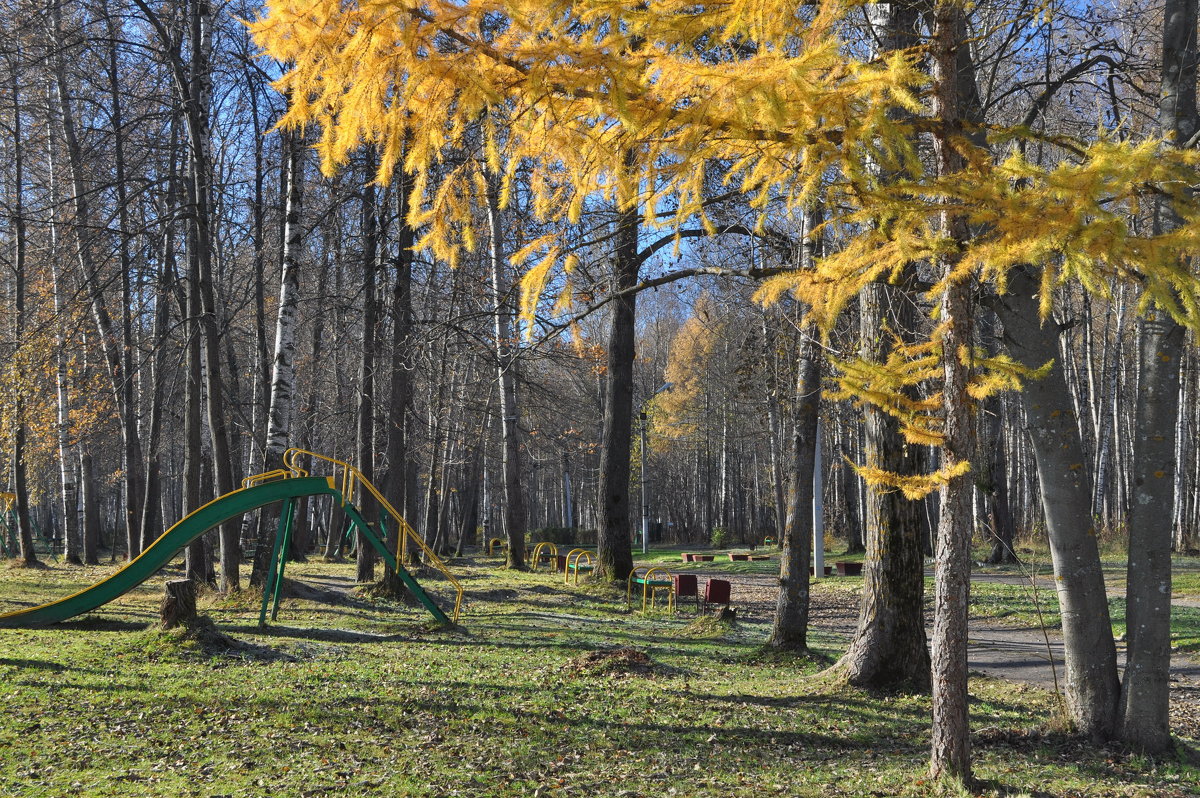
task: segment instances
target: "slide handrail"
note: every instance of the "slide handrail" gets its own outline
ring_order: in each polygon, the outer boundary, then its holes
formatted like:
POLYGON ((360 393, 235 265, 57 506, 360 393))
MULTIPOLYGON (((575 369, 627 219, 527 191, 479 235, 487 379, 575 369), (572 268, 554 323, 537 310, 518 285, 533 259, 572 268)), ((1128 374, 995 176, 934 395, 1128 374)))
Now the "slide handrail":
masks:
POLYGON ((401 562, 407 561, 407 544, 410 539, 424 556, 429 564, 449 581, 456 593, 453 620, 457 623, 464 591, 463 587, 442 561, 395 508, 360 470, 348 462, 293 446, 285 452, 282 459, 284 468, 294 476, 308 475, 307 471, 296 464, 296 456, 306 456, 334 465, 334 476, 330 478, 331 483, 336 483, 337 469, 341 468, 341 482, 340 491, 344 502, 351 502, 361 507, 361 502, 354 502, 356 489, 369 494, 398 526, 401 532, 399 557, 401 562))
POLYGON ((281 468, 271 471, 246 477, 241 482, 243 488, 246 488, 272 481, 283 479, 309 476, 308 472, 301 470, 297 471, 290 469, 281 468))

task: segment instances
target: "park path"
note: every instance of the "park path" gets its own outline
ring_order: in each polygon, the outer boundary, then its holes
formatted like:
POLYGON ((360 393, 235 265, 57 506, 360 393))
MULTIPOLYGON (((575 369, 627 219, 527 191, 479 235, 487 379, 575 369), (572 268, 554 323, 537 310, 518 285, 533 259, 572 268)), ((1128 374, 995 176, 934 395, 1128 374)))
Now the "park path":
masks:
MULTIPOLYGON (((997 678, 1034 685, 1048 689, 1063 688, 1065 684, 1064 653, 1060 630, 1004 624, 972 615, 969 620, 968 664, 972 670, 997 678)), ((735 606, 744 607, 751 623, 769 623, 774 611, 778 588, 777 577, 772 574, 734 574, 713 572, 711 576, 727 579, 732 583, 732 601, 735 606)), ((810 613, 810 627, 848 641, 857 621, 857 598, 844 594, 833 596, 815 592, 810 613)), ((1176 653, 1172 658, 1172 681, 1200 690, 1200 663, 1176 653)), ((972 581, 1028 584, 1028 579, 1020 575, 994 574, 973 574, 972 581)), ((1200 606, 1200 602, 1193 599, 1175 599, 1173 606, 1200 606)), ((1038 577, 1039 586, 1053 591, 1054 585, 1051 577, 1038 577)), ((1118 641, 1118 665, 1123 668, 1125 655, 1124 643, 1118 641)), ((698 570, 697 575, 710 576, 698 570)))

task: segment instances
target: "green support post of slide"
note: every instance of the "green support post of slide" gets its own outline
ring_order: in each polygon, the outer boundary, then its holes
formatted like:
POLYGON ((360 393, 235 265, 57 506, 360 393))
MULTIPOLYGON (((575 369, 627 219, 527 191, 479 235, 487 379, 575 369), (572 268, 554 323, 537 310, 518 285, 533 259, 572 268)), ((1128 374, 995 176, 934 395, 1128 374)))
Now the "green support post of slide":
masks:
POLYGON ((347 504, 344 509, 352 522, 382 557, 389 567, 393 569, 402 582, 426 609, 441 623, 448 626, 453 625, 452 621, 424 590, 411 574, 402 566, 354 506, 347 504))
POLYGON ((283 509, 281 521, 282 527, 282 541, 279 549, 277 573, 273 595, 273 606, 271 616, 272 621, 277 620, 285 566, 291 550, 291 543, 297 506, 294 500, 287 503, 283 509))
POLYGON ((278 528, 274 540, 269 569, 267 575, 267 582, 264 586, 260 612, 259 627, 266 626, 267 609, 270 601, 274 599, 274 609, 271 616, 272 621, 277 617, 287 545, 286 539, 290 534, 293 509, 293 498, 286 498, 283 503, 280 514, 278 528))

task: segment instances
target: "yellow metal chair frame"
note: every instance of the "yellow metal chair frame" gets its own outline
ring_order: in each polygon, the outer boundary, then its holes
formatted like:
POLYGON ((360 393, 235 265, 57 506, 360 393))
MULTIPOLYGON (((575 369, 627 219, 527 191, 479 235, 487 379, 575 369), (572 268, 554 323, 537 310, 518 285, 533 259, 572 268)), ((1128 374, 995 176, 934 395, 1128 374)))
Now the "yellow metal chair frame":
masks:
POLYGON ((574 584, 578 585, 579 572, 582 570, 590 571, 595 569, 595 561, 591 552, 585 549, 574 549, 568 552, 564 574, 564 584, 570 584, 572 572, 574 575, 574 584), (586 558, 586 562, 582 561, 586 558))
MULTIPOLYGON (((544 553, 551 558, 556 558, 558 554, 558 550, 556 544, 547 541, 543 541, 535 545, 531 558, 531 570, 537 570, 540 560, 544 553)), ((555 570, 553 563, 550 569, 555 570)), ((552 563, 555 561, 551 559, 552 563)))
POLYGON ((667 610, 673 613, 675 609, 675 593, 673 575, 663 567, 649 567, 643 575, 638 575, 639 567, 635 567, 630 573, 627 582, 627 608, 631 608, 632 590, 635 583, 642 586, 642 612, 647 612, 647 604, 652 609, 655 605, 658 591, 665 591, 667 595, 667 610), (656 579, 656 574, 661 576, 656 579))
POLYGON ((487 552, 489 557, 494 555, 495 549, 498 548, 502 551, 507 547, 507 543, 500 538, 491 538, 488 542, 487 552))

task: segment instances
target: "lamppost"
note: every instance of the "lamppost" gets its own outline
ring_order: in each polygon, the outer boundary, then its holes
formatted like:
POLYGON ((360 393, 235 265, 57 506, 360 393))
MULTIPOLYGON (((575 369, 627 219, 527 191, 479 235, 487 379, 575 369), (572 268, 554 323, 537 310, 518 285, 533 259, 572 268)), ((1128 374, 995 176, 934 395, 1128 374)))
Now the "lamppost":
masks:
POLYGON ((640 460, 641 512, 642 550, 644 556, 648 551, 648 532, 649 516, 647 498, 646 451, 647 445, 647 436, 646 432, 647 420, 647 413, 643 409, 640 413, 640 460))
POLYGON ((812 545, 813 551, 813 576, 818 579, 824 577, 824 563, 823 500, 823 478, 821 456, 821 424, 818 420, 815 434, 816 442, 814 456, 812 513, 813 537, 812 545))

